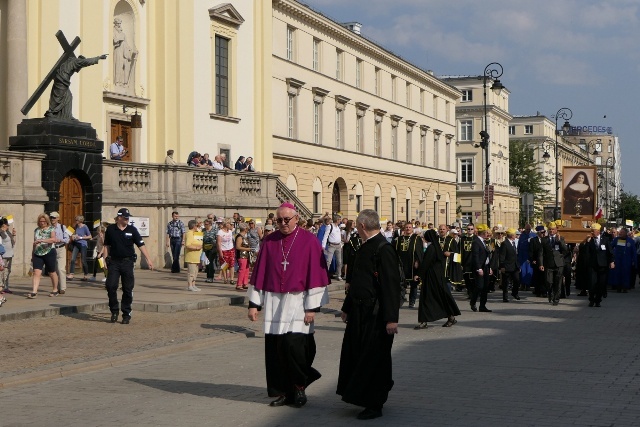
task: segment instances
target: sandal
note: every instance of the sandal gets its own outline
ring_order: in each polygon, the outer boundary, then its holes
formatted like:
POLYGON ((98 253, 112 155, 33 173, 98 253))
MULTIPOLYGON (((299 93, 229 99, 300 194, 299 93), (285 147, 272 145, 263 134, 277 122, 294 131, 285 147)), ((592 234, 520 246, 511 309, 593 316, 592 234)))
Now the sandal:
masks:
POLYGON ((80 280, 85 282, 88 281, 88 278, 86 277, 84 277, 80 280))
POLYGON ((55 291, 57 292, 53 292, 49 293, 49 297, 55 297, 59 295, 59 292, 55 291))
POLYGON ((415 327, 414 328, 415 330, 426 329, 428 327, 427 322, 422 322, 415 327))
POLYGON ((35 299, 37 297, 37 293, 29 293, 25 296, 30 299, 35 299))
POLYGON ((74 278, 74 276, 72 275, 67 275, 66 278, 68 280, 73 280, 74 278))
POLYGON ((242 291, 244 290, 242 286, 236 286, 235 290, 236 289, 238 291, 242 291))
POLYGON ((246 289, 244 290, 248 289, 248 285, 244 285, 243 284, 242 289, 246 289))
POLYGON ((233 280, 229 280, 231 281, 229 282, 231 285, 235 285, 237 283, 233 280))

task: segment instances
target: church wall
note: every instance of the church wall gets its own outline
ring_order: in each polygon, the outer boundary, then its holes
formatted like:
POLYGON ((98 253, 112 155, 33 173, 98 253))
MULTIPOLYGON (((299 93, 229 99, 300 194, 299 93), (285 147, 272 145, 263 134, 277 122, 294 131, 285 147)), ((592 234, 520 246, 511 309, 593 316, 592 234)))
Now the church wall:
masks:
MULTIPOLYGON (((0 0, 0 94, 4 94, 7 93, 7 43, 6 24, 8 9, 7 0, 0 0)), ((9 133, 6 114, 2 113, 0 116, 0 149, 5 149, 8 145, 8 140, 5 140, 9 133)), ((5 105, 5 100, 0 98, 0 106, 4 111, 5 105)))

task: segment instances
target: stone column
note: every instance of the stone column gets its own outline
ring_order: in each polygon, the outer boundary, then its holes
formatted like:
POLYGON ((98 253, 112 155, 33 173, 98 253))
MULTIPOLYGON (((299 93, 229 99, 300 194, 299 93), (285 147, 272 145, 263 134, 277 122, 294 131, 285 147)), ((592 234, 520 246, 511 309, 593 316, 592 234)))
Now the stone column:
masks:
POLYGON ((17 133, 16 127, 24 117, 20 110, 28 98, 28 90, 27 81, 28 77, 27 60, 27 23, 26 0, 8 0, 7 33, 7 84, 6 113, 7 135, 1 135, 0 145, 0 149, 6 149, 8 146, 8 137, 17 133))

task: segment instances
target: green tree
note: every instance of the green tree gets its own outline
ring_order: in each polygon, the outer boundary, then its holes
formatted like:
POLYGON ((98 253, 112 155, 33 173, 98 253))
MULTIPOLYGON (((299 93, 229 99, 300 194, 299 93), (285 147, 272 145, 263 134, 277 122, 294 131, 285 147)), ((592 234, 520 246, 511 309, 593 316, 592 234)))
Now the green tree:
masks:
POLYGON ((614 201, 613 214, 613 218, 621 218, 623 222, 628 219, 633 220, 635 224, 640 222, 640 200, 637 195, 624 191, 622 191, 618 200, 614 201))
MULTIPOLYGON (((514 140, 509 142, 510 150, 509 165, 510 185, 517 187, 521 195, 525 193, 529 193, 534 195, 534 217, 543 218, 543 205, 555 203, 551 199, 549 192, 545 187, 552 181, 540 171, 539 164, 542 163, 535 160, 534 149, 527 141, 514 140)), ((526 219, 526 213, 522 208, 520 211, 520 223, 523 224, 526 219)))

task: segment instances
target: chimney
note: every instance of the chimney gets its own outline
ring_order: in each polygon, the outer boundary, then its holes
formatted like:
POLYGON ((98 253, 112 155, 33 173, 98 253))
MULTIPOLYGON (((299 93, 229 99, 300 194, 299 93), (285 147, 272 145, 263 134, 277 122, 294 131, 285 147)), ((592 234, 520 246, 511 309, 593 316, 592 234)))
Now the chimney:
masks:
POLYGON ((356 34, 360 35, 361 33, 362 24, 361 24, 357 22, 348 22, 341 25, 356 34))

